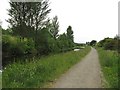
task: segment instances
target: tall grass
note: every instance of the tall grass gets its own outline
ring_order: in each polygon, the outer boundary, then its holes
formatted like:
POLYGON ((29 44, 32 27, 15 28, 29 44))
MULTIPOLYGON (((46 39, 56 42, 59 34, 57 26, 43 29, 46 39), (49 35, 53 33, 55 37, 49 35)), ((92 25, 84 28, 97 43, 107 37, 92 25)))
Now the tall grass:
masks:
POLYGON ((119 57, 117 52, 108 50, 107 52, 107 50, 99 49, 98 50, 100 62, 104 76, 107 82, 108 82, 108 86, 107 83, 105 87, 110 88, 118 88, 118 58, 120 58, 120 57, 119 57))
POLYGON ((0 89, 2 89, 2 72, 0 72, 0 89))
POLYGON ((65 53, 58 54, 45 57, 44 57, 39 60, 35 60, 30 62, 24 63, 14 63, 10 65, 9 64, 3 72, 3 88, 37 88, 46 87, 47 84, 48 86, 50 82, 52 82, 62 74, 66 71, 72 66, 78 62, 90 51, 90 47, 86 47, 85 49, 75 52, 73 51, 65 53))

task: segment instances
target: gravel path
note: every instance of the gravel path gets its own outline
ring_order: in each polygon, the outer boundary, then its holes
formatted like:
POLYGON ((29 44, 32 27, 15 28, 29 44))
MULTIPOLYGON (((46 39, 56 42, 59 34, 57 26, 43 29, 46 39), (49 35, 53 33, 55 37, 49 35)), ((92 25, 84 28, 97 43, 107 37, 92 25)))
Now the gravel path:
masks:
POLYGON ((98 58, 98 54, 96 50, 93 48, 91 48, 91 50, 89 54, 81 61, 70 69, 69 71, 64 74, 57 80, 56 81, 54 85, 53 84, 53 88, 101 88, 101 77, 100 70, 100 66, 98 58))

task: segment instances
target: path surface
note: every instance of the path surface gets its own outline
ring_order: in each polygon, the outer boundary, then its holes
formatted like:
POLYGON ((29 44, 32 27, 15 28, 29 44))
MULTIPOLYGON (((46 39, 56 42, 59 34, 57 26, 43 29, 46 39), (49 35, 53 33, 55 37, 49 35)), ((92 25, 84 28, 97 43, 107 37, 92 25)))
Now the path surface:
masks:
POLYGON ((99 63, 97 51, 93 48, 92 48, 90 52, 84 59, 74 66, 67 72, 61 76, 57 81, 56 79, 55 85, 54 83, 53 88, 101 88, 101 80, 100 69, 100 65, 99 63))

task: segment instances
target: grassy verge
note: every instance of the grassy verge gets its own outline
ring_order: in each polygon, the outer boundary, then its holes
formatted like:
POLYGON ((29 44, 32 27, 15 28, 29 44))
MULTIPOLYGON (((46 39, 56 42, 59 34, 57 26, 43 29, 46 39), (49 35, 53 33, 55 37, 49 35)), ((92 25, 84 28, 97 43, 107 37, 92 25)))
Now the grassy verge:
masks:
POLYGON ((0 71, 0 90, 2 89, 2 73, 0 71))
POLYGON ((85 49, 75 52, 73 51, 65 53, 58 54, 45 57, 44 57, 39 60, 32 61, 24 64, 16 63, 9 65, 6 68, 3 72, 3 88, 39 88, 44 87, 51 82, 52 82, 62 74, 66 71, 72 66, 78 62, 90 51, 90 47, 86 47, 85 49))
POLYGON ((107 51, 102 49, 98 49, 99 57, 102 70, 103 73, 106 80, 108 84, 104 84, 105 86, 105 88, 118 88, 118 57, 119 59, 120 57, 119 58, 117 53, 118 52, 112 51, 107 51))

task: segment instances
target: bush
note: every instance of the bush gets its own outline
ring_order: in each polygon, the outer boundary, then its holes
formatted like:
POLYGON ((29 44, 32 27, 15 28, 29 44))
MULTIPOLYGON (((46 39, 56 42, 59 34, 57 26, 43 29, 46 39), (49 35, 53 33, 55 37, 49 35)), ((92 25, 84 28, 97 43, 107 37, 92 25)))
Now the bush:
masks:
POLYGON ((105 38, 105 39, 100 41, 97 45, 98 47, 102 47, 106 50, 115 50, 119 52, 120 50, 119 45, 120 47, 120 40, 118 39, 109 38, 105 38))
POLYGON ((60 48, 58 46, 58 41, 53 38, 48 38, 48 46, 51 53, 56 53, 60 52, 60 48))
POLYGON ((33 40, 32 39, 28 39, 26 40, 28 41, 24 42, 25 48, 24 47, 25 51, 25 55, 26 53, 27 55, 29 54, 32 55, 30 54, 36 55, 36 51, 37 52, 35 48, 35 44, 33 40))
POLYGON ((31 40, 25 39, 24 41, 20 41, 19 37, 15 37, 8 35, 3 35, 2 38, 2 49, 3 55, 2 53, 3 60, 3 64, 7 64, 9 62, 13 62, 14 58, 19 57, 24 57, 22 56, 32 54, 35 55, 36 53, 36 51, 34 46, 34 42, 31 40))
POLYGON ((50 53, 60 52, 59 51, 57 40, 55 40, 55 38, 48 32, 47 28, 43 28, 42 30, 38 31, 38 35, 36 37, 36 42, 35 40, 36 44, 36 47, 38 54, 43 55, 48 55, 50 53))
MULTIPOLYGON (((7 35, 3 35, 2 40, 3 53, 7 53, 8 56, 18 56, 23 55, 25 51, 24 50, 24 46, 22 45, 24 45, 21 41, 21 44, 18 40, 18 38, 7 35)), ((6 55, 5 54, 5 56, 6 56, 6 55)))

